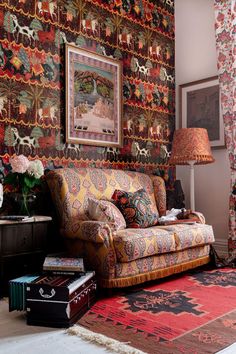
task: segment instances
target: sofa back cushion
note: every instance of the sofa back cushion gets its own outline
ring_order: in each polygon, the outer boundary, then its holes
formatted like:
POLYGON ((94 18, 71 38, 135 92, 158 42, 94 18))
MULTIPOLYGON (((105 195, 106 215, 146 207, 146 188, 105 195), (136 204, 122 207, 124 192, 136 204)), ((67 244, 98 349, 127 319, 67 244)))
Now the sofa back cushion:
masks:
MULTIPOLYGON (((106 198, 110 199, 117 188, 128 192, 134 192, 142 188, 147 192, 151 203, 150 207, 153 213, 157 213, 156 199, 160 205, 165 205, 165 193, 164 182, 160 177, 154 176, 154 179, 160 180, 160 187, 155 192, 159 192, 161 200, 159 201, 158 196, 154 194, 153 180, 148 175, 138 172, 118 170, 108 169, 86 168, 61 168, 49 172, 46 176, 46 180, 48 184, 54 202, 57 208, 62 224, 69 220, 88 220, 88 197, 97 199, 106 198)), ((163 211, 159 215, 163 215, 163 211)))

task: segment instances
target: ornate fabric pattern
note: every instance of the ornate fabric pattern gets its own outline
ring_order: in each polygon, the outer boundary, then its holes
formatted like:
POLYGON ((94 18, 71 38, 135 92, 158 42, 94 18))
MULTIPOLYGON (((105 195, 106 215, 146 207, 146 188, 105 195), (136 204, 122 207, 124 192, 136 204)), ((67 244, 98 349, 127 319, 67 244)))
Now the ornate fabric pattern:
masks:
MULTIPOLYGON (((117 278, 124 278, 139 275, 145 273, 149 273, 156 270, 163 270, 163 273, 167 267, 174 267, 179 264, 185 264, 187 263, 209 255, 209 245, 200 246, 186 250, 147 257, 128 262, 118 263, 117 258, 112 239, 109 237, 104 244, 100 243, 89 242, 78 239, 76 243, 72 242, 68 243, 68 249, 74 254, 82 254, 85 258, 85 264, 93 269, 96 269, 96 273, 102 284, 104 279, 111 280, 117 278)), ((170 268, 168 275, 172 274, 171 270, 170 268)), ((189 269, 187 267, 182 269, 189 269)))
POLYGON ((229 203, 229 252, 236 255, 236 194, 235 190, 236 180, 236 146, 235 142, 236 130, 236 75, 235 71, 236 63, 236 36, 235 32, 236 20, 236 4, 235 0, 231 0, 221 1, 215 0, 214 4, 215 8, 215 16, 216 20, 215 24, 216 32, 216 43, 218 55, 218 68, 221 97, 221 105, 224 123, 224 128, 226 144, 229 156, 231 172, 231 191, 229 203))
POLYGON ((85 221, 80 224, 80 227, 78 237, 82 240, 89 241, 97 243, 102 243, 107 242, 107 241, 112 233, 112 231, 107 223, 106 223, 99 221, 85 221))
POLYGON ((127 227, 132 228, 144 228, 152 226, 158 223, 158 213, 153 213, 150 207, 151 202, 147 194, 143 188, 133 193, 117 190, 114 191, 112 198, 119 209, 122 213, 126 221, 127 227))
MULTIPOLYGON (((68 237, 77 237, 76 234, 79 224, 82 220, 88 220, 88 198, 103 199, 107 198, 110 200, 112 195, 116 189, 122 188, 124 191, 128 186, 131 193, 141 188, 151 191, 148 196, 151 202, 150 206, 152 211, 157 213, 154 191, 152 181, 148 176, 146 176, 144 185, 144 179, 140 179, 141 173, 128 171, 105 169, 104 170, 89 168, 65 169, 57 169, 48 173, 46 179, 50 189, 53 200, 57 207, 61 222, 61 227, 68 237), (98 183, 95 176, 101 176, 101 174, 106 182, 106 190, 102 186, 102 190, 98 187, 98 183), (72 181, 76 181, 77 178, 77 188, 79 187, 76 194, 74 192, 76 188, 72 188, 72 181), (125 180, 125 186, 121 185, 121 180, 125 180), (93 180, 91 180, 91 175, 93 176, 93 180)), ((165 189, 164 182, 162 182, 161 187, 157 191, 156 199, 159 200, 161 205, 165 203, 165 189)), ((163 181, 162 178, 156 176, 155 178, 163 181)))
POLYGON ((201 227, 211 232, 207 225, 198 224, 199 232, 189 232, 191 243, 187 242, 187 232, 183 231, 187 226, 190 230, 193 225, 187 225, 171 230, 164 226, 157 226, 146 229, 130 229, 114 231, 107 222, 95 221, 88 220, 88 198, 100 199, 101 197, 110 199, 115 189, 127 187, 132 193, 143 187, 149 191, 149 200, 155 209, 155 198, 159 201, 159 205, 163 205, 166 200, 164 182, 160 177, 154 176, 154 180, 158 186, 154 193, 152 179, 137 172, 113 170, 109 169, 98 171, 97 176, 103 176, 106 181, 106 188, 100 186, 90 168, 69 169, 64 168, 51 171, 46 176, 53 200, 56 205, 60 222, 60 229, 70 252, 75 255, 80 255, 84 258, 86 267, 90 267, 95 270, 101 285, 111 287, 133 285, 145 281, 161 277, 207 263, 209 259, 209 245, 198 246, 204 241, 209 243, 212 239, 201 227), (191 248, 181 251, 177 251, 181 246, 185 247, 187 243, 191 248))
POLYGON ((129 229, 121 230, 113 234, 113 238, 114 246, 116 252, 117 258, 119 262, 129 262, 133 260, 154 255, 170 252, 174 252, 176 250, 175 237, 173 232, 169 232, 161 228, 157 227, 150 227, 146 229, 129 229))
POLYGON ((209 254, 209 245, 204 245, 206 246, 202 246, 182 251, 171 253, 167 253, 160 255, 143 258, 135 260, 130 262, 124 263, 116 263, 116 277, 125 277, 132 276, 146 272, 150 272, 156 269, 163 269, 193 260, 198 258, 203 257, 209 254))
POLYGON ((84 258, 85 266, 86 270, 90 268, 96 270, 96 275, 101 279, 113 279, 116 277, 115 268, 117 261, 116 255, 114 251, 113 243, 111 233, 106 233, 107 237, 101 243, 97 242, 88 242, 84 236, 84 240, 80 239, 72 240, 67 241, 67 247, 71 254, 76 256, 80 256, 84 258))
POLYGON ((127 228, 126 227, 126 223, 124 218, 122 214, 116 206, 111 202, 103 200, 99 200, 90 198, 88 198, 88 210, 89 218, 93 220, 106 222, 110 223, 114 226, 115 230, 119 230, 127 228))
POLYGON ((177 224, 179 225, 163 226, 155 226, 144 229, 129 229, 121 230, 112 235, 117 258, 121 262, 128 262, 137 259, 154 255, 178 251, 183 249, 214 243, 214 234, 211 226, 207 225, 199 225, 177 224))
POLYGON ((161 1, 156 4, 151 0, 140 1, 94 0, 65 0, 61 1, 43 0, 1 0, 0 5, 0 142, 0 156, 2 160, 3 170, 8 168, 10 155, 23 153, 33 159, 40 158, 46 168, 71 167, 87 167, 127 169, 143 172, 148 171, 165 177, 169 187, 173 186, 176 169, 168 164, 168 156, 165 151, 170 149, 175 124, 174 105, 174 2, 161 1), (69 144, 64 142, 65 91, 64 48, 66 43, 121 61, 123 65, 123 118, 122 122, 123 148, 69 144))
POLYGON ((191 212, 188 216, 189 219, 193 218, 191 217, 196 218, 196 217, 198 218, 198 222, 202 224, 205 224, 206 222, 204 215, 200 212, 196 211, 191 211, 191 212))
POLYGON ((208 225, 202 224, 195 223, 197 224, 177 224, 173 225, 163 226, 164 229, 170 232, 174 233, 175 237, 176 246, 176 250, 182 250, 187 248, 194 247, 206 244, 210 244, 214 242, 215 241, 212 226, 208 225))
POLYGON ((156 203, 159 213, 160 216, 166 215, 166 191, 165 187, 164 180, 152 175, 153 176, 150 176, 152 180, 154 188, 154 191, 156 203))

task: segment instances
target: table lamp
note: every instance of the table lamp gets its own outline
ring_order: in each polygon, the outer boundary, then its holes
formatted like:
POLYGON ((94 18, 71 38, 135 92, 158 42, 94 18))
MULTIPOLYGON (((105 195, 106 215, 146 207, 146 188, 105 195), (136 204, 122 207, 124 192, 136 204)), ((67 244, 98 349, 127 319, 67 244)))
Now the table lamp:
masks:
POLYGON ((172 148, 171 155, 169 160, 169 164, 178 165, 190 165, 190 206, 191 210, 195 211, 194 188, 194 164, 205 164, 210 163, 215 161, 212 155, 207 130, 203 128, 182 128, 175 131, 172 144, 172 148))

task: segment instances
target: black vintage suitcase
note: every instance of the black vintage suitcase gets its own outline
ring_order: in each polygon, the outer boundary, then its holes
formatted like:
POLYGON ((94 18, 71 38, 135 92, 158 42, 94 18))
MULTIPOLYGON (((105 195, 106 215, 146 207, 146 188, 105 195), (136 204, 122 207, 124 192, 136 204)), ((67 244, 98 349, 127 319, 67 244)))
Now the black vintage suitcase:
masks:
POLYGON ((79 277, 59 276, 43 276, 37 279, 26 287, 26 300, 27 320, 27 324, 32 325, 39 325, 51 327, 68 327, 75 323, 90 307, 95 302, 96 296, 96 281, 94 272, 88 272, 84 275, 79 277))

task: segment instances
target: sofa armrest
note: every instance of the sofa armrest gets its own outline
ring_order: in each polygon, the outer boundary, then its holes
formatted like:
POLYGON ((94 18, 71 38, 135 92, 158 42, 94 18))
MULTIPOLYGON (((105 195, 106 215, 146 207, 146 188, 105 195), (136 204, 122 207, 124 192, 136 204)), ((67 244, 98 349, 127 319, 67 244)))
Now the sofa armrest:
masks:
POLYGON ((75 222, 71 221, 65 224, 65 227, 61 232, 63 236, 68 238, 79 239, 85 241, 97 243, 113 243, 112 230, 112 229, 107 222, 93 221, 92 220, 75 222))
POLYGON ((62 230, 62 234, 66 239, 67 248, 70 254, 75 255, 81 254, 79 255, 84 258, 86 268, 87 267, 96 270, 96 274, 102 278, 111 279, 115 277, 117 260, 113 240, 112 230, 108 223, 95 221, 83 221, 79 220, 65 224, 67 226, 62 230))
POLYGON ((196 222, 203 224, 205 224, 205 219, 204 215, 200 212, 194 211, 190 211, 189 215, 188 216, 189 219, 193 218, 197 218, 199 220, 196 222))
POLYGON ((112 233, 112 229, 111 228, 107 222, 95 221, 90 221, 85 221, 81 223, 81 232, 80 239, 87 241, 98 243, 103 243, 107 241, 113 241, 112 233))

